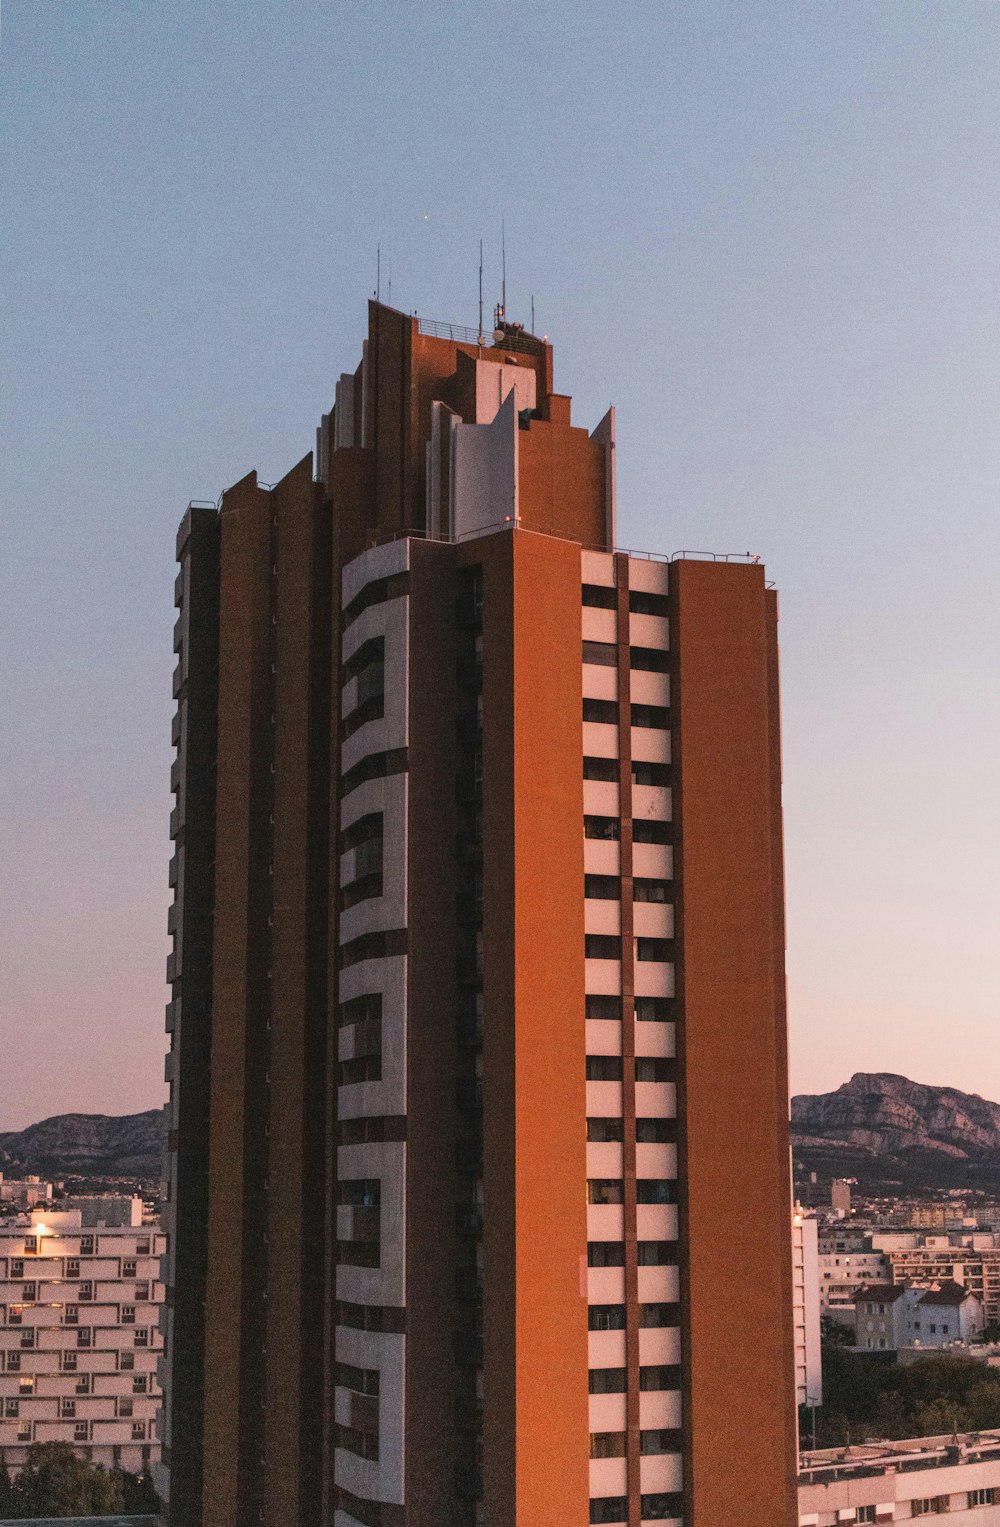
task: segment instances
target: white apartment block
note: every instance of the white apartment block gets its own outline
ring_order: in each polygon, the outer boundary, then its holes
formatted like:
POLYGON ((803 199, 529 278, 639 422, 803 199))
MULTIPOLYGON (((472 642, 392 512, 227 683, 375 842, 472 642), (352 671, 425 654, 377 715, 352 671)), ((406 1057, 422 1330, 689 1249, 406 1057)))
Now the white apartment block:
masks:
POLYGON ((817 1406, 822 1404, 822 1381, 820 1327, 820 1293, 817 1242, 817 1221, 815 1216, 796 1206, 792 1220, 793 1287, 793 1314, 797 1401, 799 1405, 817 1406))
POLYGON ((949 1527, 1000 1527, 1000 1432, 987 1432, 957 1437, 943 1436, 802 1453, 798 1493, 798 1527, 841 1527, 845 1524, 887 1524, 947 1515, 949 1527))
POLYGON ((84 1227, 80 1209, 59 1212, 35 1209, 26 1223, 0 1228, 0 1459, 14 1475, 25 1461, 31 1443, 69 1442, 90 1462, 144 1474, 159 1455, 154 1419, 158 1403, 157 1357, 162 1341, 157 1326, 163 1295, 159 1264, 166 1240, 155 1226, 125 1225, 84 1227))
POLYGON ((822 1238, 818 1255, 818 1278, 820 1315, 840 1319, 848 1323, 853 1319, 855 1291, 862 1285, 892 1282, 891 1264, 887 1255, 873 1246, 871 1241, 859 1238, 847 1242, 851 1249, 823 1251, 823 1244, 830 1245, 829 1238, 822 1238))

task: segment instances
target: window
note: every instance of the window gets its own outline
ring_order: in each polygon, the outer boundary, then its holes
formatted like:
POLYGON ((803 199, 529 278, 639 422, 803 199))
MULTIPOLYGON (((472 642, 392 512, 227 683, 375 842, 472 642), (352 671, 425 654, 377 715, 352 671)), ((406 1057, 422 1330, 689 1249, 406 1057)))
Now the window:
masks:
POLYGON ((60 1415, 62 1419, 71 1419, 75 1417, 76 1409, 76 1401, 70 1398, 64 1397, 60 1399, 60 1415))
POLYGON ((623 1077, 623 1064, 621 1056, 611 1056, 600 1055, 586 1057, 586 1080, 591 1081, 621 1081, 623 1077))
POLYGON ((617 841, 620 837, 620 823, 619 818, 588 815, 584 817, 584 827, 585 837, 592 840, 617 841))
POLYGON ((135 1288, 135 1297, 137 1301, 148 1301, 150 1296, 148 1282, 138 1282, 135 1288))
POLYGON ((126 1371, 134 1369, 135 1358, 133 1352, 123 1351, 118 1354, 118 1367, 119 1371, 126 1371))
POLYGON ((77 1348, 90 1348, 92 1344, 92 1331, 88 1328, 79 1328, 77 1331, 77 1348))
POLYGON ((621 997, 606 995, 587 995, 585 1001, 586 1018, 605 1021, 620 1021, 622 1016, 621 997))
POLYGON ((590 1499, 590 1514, 589 1519, 591 1524, 623 1523, 627 1521, 627 1506, 625 1497, 603 1497, 590 1499))
POLYGON ((615 1432, 613 1433, 590 1433, 590 1458, 596 1458, 625 1457, 625 1432, 615 1432))
POLYGON ((617 783, 619 779, 619 762, 616 758, 593 757, 583 757, 583 779, 617 783))
POLYGON ((133 1415, 134 1403, 131 1398, 122 1397, 117 1400, 117 1414, 119 1418, 129 1418, 133 1415))
POLYGON ((337 1193, 337 1202, 341 1205, 366 1208, 380 1208, 381 1179, 341 1179, 338 1184, 337 1193))
POLYGON ((985 1487, 968 1492, 967 1506, 971 1507, 997 1504, 997 1490, 993 1487, 985 1487))
POLYGON ((121 1307, 120 1312, 120 1323, 124 1325, 135 1324, 136 1313, 134 1305, 126 1305, 121 1307))
POLYGON ((137 1262, 133 1259, 127 1259, 122 1262, 121 1276, 124 1278, 135 1278, 137 1271, 137 1262))
POLYGON ((90 1281, 82 1281, 79 1287, 78 1296, 79 1302, 93 1301, 93 1283, 90 1281))
POLYGON ((637 590, 631 590, 629 594, 629 608, 632 613, 654 615, 664 619, 668 614, 669 608, 667 595, 637 590))
POLYGON ((675 1517, 679 1514, 683 1507, 683 1496, 679 1493, 655 1493, 642 1495, 640 1499, 640 1507, 643 1520, 649 1521, 662 1520, 675 1517))
POLYGON ((19 1401, 15 1398, 7 1397, 4 1402, 4 1414, 7 1419, 16 1419, 19 1414, 19 1401))
POLYGON ((26 1236, 24 1240, 24 1250, 25 1254, 35 1254, 37 1251, 37 1236, 26 1236))
POLYGON ((672 1181, 661 1179, 638 1179, 636 1184, 637 1192, 637 1204, 670 1204, 674 1202, 675 1185, 672 1181))
POLYGON ((665 1328, 675 1326, 679 1323, 679 1306, 675 1303, 648 1303, 640 1305, 640 1318, 639 1323, 641 1328, 665 1328))
POLYGON ((940 1497, 915 1499, 911 1503, 911 1513, 912 1517, 918 1517, 941 1513, 949 1510, 950 1504, 949 1497, 939 1496, 940 1497))
POLYGON ((633 839, 635 843, 667 844, 672 841, 672 824, 668 822, 643 818, 635 818, 633 822, 633 839))
POLYGON ((80 1374, 76 1380, 75 1385, 75 1393, 79 1395, 88 1395, 91 1391, 91 1376, 88 1374, 80 1374))
POLYGON ((133 1394, 145 1394, 147 1391, 147 1383, 146 1376, 141 1374, 135 1374, 132 1380, 132 1390, 133 1394))
POLYGON ((76 1352, 70 1351, 63 1351, 61 1354, 61 1370, 64 1372, 75 1372, 77 1369, 78 1357, 76 1352))
POLYGON ((675 1365, 652 1365, 640 1367, 639 1378, 639 1385, 640 1391, 665 1391, 678 1389, 680 1385, 680 1367, 675 1365))
POLYGON ((622 1179, 588 1179, 587 1186, 587 1202, 591 1205, 616 1205, 624 1202, 624 1185, 622 1179))
POLYGON ((670 1058, 652 1057, 635 1057, 635 1081, 660 1083, 674 1081, 676 1077, 676 1062, 670 1058))
POLYGON ((673 901, 672 883, 666 880, 646 878, 636 878, 633 882, 633 898, 635 902, 667 904, 673 901))
POLYGON ((630 648, 630 665, 632 669, 665 673, 668 671, 669 655, 665 650, 634 646, 630 648))
POLYGON ((85 1442, 89 1440, 89 1425, 85 1420, 74 1424, 74 1440, 78 1442, 85 1442))
POLYGON ((588 1243, 588 1267, 624 1267, 624 1243, 620 1241, 613 1241, 599 1242, 593 1241, 588 1243))
POLYGON ((625 1393, 627 1386, 627 1376, 625 1368, 599 1368, 589 1370, 589 1392, 593 1394, 612 1393, 625 1393))
POLYGON ((590 584, 584 584, 582 588, 582 604, 587 607, 617 609, 617 588, 590 584))
POLYGON ((146 1256, 150 1254, 150 1239, 142 1239, 137 1241, 136 1246, 136 1251, 138 1256, 146 1256))
POLYGON ((20 1326, 22 1323, 22 1307, 18 1304, 13 1304, 8 1307, 7 1323, 11 1326, 20 1326))
POLYGON ((651 1429, 640 1431, 640 1453, 644 1455, 660 1455, 680 1451, 681 1445, 680 1433, 674 1430, 666 1429, 651 1429))
POLYGON ((35 1344, 35 1333, 33 1328, 27 1328, 22 1331, 20 1335, 20 1347, 25 1350, 34 1348, 35 1344))
POLYGON ((33 1375, 26 1375, 19 1378, 19 1393, 22 1395, 33 1395, 35 1380, 33 1375))
POLYGON ((588 1310, 588 1329, 593 1330, 624 1330, 626 1323, 624 1305, 589 1305, 588 1310))
POLYGON ((19 1421, 17 1436, 19 1441, 25 1441, 30 1442, 32 1439, 32 1427, 30 1421, 19 1421))
POLYGON ((676 1253, 672 1243, 665 1241, 641 1241, 637 1241, 637 1262, 639 1266, 659 1266, 670 1265, 676 1258, 676 1253))
POLYGON ((621 896, 621 880, 616 876, 587 874, 585 878, 585 897, 591 899, 619 900, 621 896))
POLYGON ((379 1396, 379 1370, 369 1370, 338 1361, 335 1365, 335 1384, 351 1390, 356 1393, 372 1396, 379 1396))
POLYGON ((595 641, 584 641, 582 645, 582 659, 584 664, 617 667, 617 648, 614 644, 595 641))
POLYGON ((16 1281, 22 1279, 24 1275, 24 1264, 23 1259, 12 1259, 10 1263, 10 1271, 9 1273, 10 1279, 16 1281))
POLYGON ((587 1141, 593 1143, 615 1143, 623 1141, 623 1120, 619 1117, 592 1117, 587 1119, 587 1141))
MULTIPOLYGON (((621 960, 621 939, 617 936, 609 935, 587 934, 585 938, 585 955, 586 959, 621 960)), ((648 940, 645 942, 665 942, 648 940)))
POLYGON ((24 1303, 35 1303, 37 1296, 37 1285, 35 1281, 28 1281, 23 1284, 22 1295, 22 1299, 24 1303))
POLYGON ((633 760, 631 766, 633 784, 661 788, 669 786, 672 780, 671 765, 662 763, 633 760))
POLYGON ((136 1327, 134 1334, 134 1347, 149 1347, 149 1329, 142 1327, 136 1327))
POLYGON ((869 1505, 862 1505, 857 1508, 856 1520, 860 1523, 874 1523, 877 1521, 875 1504, 869 1505))
POLYGON ((6 1372, 20 1372, 21 1360, 20 1353, 16 1351, 8 1351, 6 1361, 6 1372))
POLYGON ((74 1304, 68 1304, 64 1306, 63 1317, 63 1323, 68 1326, 78 1324, 79 1318, 78 1306, 74 1304))
POLYGON ((669 998, 642 996, 635 999, 635 1016, 637 1021, 670 1021, 673 1013, 673 1000, 669 998))
POLYGON ((66 1278, 73 1280, 78 1279, 80 1275, 80 1263, 79 1259, 69 1258, 66 1263, 66 1278))
POLYGON ((583 722, 603 724, 616 724, 618 720, 618 706, 615 701, 589 698, 583 698, 583 722))
POLYGON ((675 1119, 655 1118, 640 1118, 636 1117, 636 1137, 637 1143, 675 1143, 677 1135, 677 1124, 675 1119))
POLYGON ((96 1249, 96 1238, 92 1235, 81 1236, 79 1251, 81 1256, 94 1256, 96 1249))
POLYGON ((631 726, 641 728, 668 729, 670 721, 670 713, 667 707, 638 704, 631 704, 631 726))
POLYGON ((145 1423, 140 1420, 133 1420, 131 1431, 132 1440, 137 1442, 145 1439, 145 1423))
POLYGON ((658 962, 665 963, 671 961, 673 954, 673 939, 638 937, 636 941, 636 959, 641 962, 658 962))

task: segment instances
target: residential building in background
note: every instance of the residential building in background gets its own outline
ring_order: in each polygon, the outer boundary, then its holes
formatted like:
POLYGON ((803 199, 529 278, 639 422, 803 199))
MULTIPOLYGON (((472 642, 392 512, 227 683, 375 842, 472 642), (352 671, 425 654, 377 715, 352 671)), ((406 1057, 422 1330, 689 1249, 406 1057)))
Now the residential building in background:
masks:
POLYGON ((794 1342, 797 1405, 817 1407, 822 1404, 821 1315, 816 1218, 796 1205, 792 1220, 793 1278, 792 1282, 794 1342))
POLYGON ((145 1475, 160 1455, 154 1417, 159 1403, 156 1367, 161 1340, 157 1325, 163 1296, 159 1264, 166 1245, 158 1228, 129 1224, 87 1228, 80 1210, 34 1210, 21 1226, 0 1226, 0 1459, 13 1475, 22 1466, 32 1443, 68 1442, 89 1462, 145 1475))
POLYGON ((875 1248, 870 1234, 838 1233, 819 1234, 817 1267, 820 1313, 822 1317, 829 1316, 853 1327, 855 1290, 867 1284, 892 1281, 891 1264, 885 1253, 875 1248))
POLYGON ((895 1284, 882 1284, 858 1289, 855 1296, 856 1346, 859 1350, 901 1351, 908 1349, 942 1348, 957 1342, 966 1343, 981 1337, 985 1324, 982 1303, 976 1295, 950 1280, 931 1287, 895 1284))
POLYGON ((796 1435, 788 1153, 776 601, 755 558, 665 559, 615 551, 614 413, 589 433, 571 423, 570 398, 554 391, 552 347, 499 317, 493 336, 425 323, 372 302, 360 366, 341 377, 311 456, 271 488, 249 474, 214 505, 192 505, 178 533, 171 1006, 164 1466, 156 1478, 176 1527, 479 1527, 670 1523, 680 1527, 786 1527, 795 1515, 796 1435), (730 1256, 735 1205, 747 1276, 733 1299, 730 1256))
POLYGON ((36 1176, 29 1176, 23 1179, 7 1179, 0 1172, 0 1213, 7 1206, 17 1209, 33 1207, 38 1204, 52 1200, 52 1185, 36 1176))
POLYGON ((895 1442, 881 1442, 807 1452, 802 1455, 798 1497, 798 1516, 788 1519, 802 1527, 841 1527, 845 1524, 875 1523, 879 1527, 923 1517, 948 1516, 948 1527, 997 1527, 1000 1522, 1000 1433, 995 1431, 956 1436, 952 1434, 895 1442))

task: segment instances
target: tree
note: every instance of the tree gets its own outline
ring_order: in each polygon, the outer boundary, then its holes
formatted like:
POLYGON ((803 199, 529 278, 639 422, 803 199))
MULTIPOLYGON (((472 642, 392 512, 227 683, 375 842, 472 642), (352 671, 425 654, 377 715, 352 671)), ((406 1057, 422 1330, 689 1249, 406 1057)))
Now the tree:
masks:
POLYGON ((31 1445, 26 1462, 13 1488, 17 1517, 43 1517, 109 1515, 122 1513, 124 1495, 120 1477, 80 1458, 69 1443, 55 1442, 31 1445))

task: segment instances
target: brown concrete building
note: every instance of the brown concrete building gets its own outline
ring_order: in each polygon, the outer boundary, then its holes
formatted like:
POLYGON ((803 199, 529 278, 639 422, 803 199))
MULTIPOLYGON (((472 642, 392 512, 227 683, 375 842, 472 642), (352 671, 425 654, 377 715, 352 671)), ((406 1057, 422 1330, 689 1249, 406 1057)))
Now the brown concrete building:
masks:
POLYGON ((795 1384, 792 1351, 776 607, 760 566, 615 553, 614 414, 590 433, 571 424, 569 398, 553 392, 551 347, 510 325, 488 336, 426 324, 372 303, 361 365, 341 378, 312 457, 271 488, 248 476, 213 506, 191 506, 179 533, 174 929, 167 1346, 173 1375, 162 1432, 174 1526, 577 1527, 595 1523, 784 1527, 795 1518, 795 1384), (740 1299, 733 1299, 729 1262, 735 1211, 742 1226, 740 1299))

